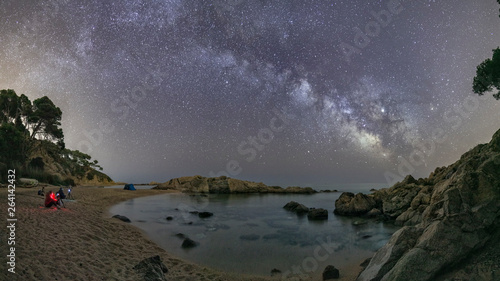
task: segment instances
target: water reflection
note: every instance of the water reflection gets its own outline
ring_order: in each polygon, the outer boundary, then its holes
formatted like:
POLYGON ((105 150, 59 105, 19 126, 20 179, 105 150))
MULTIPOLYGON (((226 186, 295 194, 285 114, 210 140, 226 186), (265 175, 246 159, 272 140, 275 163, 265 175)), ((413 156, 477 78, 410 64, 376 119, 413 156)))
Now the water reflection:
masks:
POLYGON ((361 260, 369 256, 386 242, 397 228, 372 221, 362 225, 354 226, 352 218, 338 217, 333 214, 334 204, 340 193, 322 193, 311 195, 286 195, 278 194, 256 195, 238 195, 234 194, 204 195, 169 194, 138 198, 121 203, 110 210, 112 214, 124 215, 130 218, 133 224, 144 230, 152 240, 171 253, 185 259, 214 268, 240 273, 269 275, 272 268, 278 268, 284 272, 292 265, 300 265, 308 257, 313 256, 320 245, 326 259, 317 262, 319 267, 323 268, 328 264, 334 264, 338 267, 361 260), (305 216, 299 216, 283 209, 284 205, 291 201, 296 201, 310 207, 327 209, 330 217, 325 221, 311 221, 305 216), (186 236, 199 243, 197 247, 188 249, 181 248, 182 241, 186 236), (201 218, 193 211, 202 212, 207 211, 215 214, 211 218, 201 218))

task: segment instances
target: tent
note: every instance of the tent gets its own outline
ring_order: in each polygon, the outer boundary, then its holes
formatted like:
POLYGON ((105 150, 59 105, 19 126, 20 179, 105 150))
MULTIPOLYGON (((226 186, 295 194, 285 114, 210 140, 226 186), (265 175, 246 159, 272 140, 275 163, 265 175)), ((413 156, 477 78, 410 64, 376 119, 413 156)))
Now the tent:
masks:
POLYGON ((136 189, 133 184, 125 184, 124 189, 125 190, 136 190, 136 189))

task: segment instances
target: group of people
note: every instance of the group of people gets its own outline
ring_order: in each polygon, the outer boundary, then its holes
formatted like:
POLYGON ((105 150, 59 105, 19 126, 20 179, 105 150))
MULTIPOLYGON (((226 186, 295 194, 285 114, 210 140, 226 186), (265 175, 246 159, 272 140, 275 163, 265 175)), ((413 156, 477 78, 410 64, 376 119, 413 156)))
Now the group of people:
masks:
MULTIPOLYGON (((57 193, 54 193, 51 189, 46 195, 43 186, 42 189, 38 191, 38 195, 44 196, 45 194, 45 203, 45 207, 50 208, 54 205, 58 210, 62 206, 64 206, 64 202, 61 200, 67 198, 62 187, 61 187, 57 193)), ((71 196, 71 190, 69 187, 68 192, 68 197, 71 196)))

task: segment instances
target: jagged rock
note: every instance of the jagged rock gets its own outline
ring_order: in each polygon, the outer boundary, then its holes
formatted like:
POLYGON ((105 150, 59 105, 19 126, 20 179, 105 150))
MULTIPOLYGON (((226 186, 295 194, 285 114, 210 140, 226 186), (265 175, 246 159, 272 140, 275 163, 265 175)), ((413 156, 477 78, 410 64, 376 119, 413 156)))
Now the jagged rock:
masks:
POLYGON ((168 272, 167 267, 163 263, 160 256, 157 255, 143 260, 140 263, 133 267, 134 270, 143 276, 145 281, 161 281, 166 280, 164 274, 168 272))
POLYGON ((131 221, 130 219, 125 216, 119 215, 114 215, 113 218, 115 218, 125 222, 130 223, 131 221))
POLYGON ((373 196, 360 193, 355 195, 350 192, 344 192, 335 202, 335 208, 334 213, 339 215, 354 216, 364 215, 365 214, 377 206, 377 204, 373 196))
POLYGON ((189 238, 185 238, 181 246, 183 247, 181 248, 192 248, 197 246, 198 244, 198 243, 189 238))
POLYGON ((294 201, 290 201, 292 202, 287 203, 283 208, 289 211, 295 212, 300 215, 301 214, 305 214, 309 212, 309 208, 304 205, 294 201))
POLYGON ((308 219, 313 220, 324 220, 328 219, 328 211, 324 209, 320 208, 316 209, 315 208, 311 208, 308 213, 308 219))
POLYGON ((322 274, 323 280, 328 280, 337 279, 340 277, 339 270, 332 265, 328 265, 324 270, 322 274))
MULTIPOLYGON (((404 227, 395 233, 387 244, 379 249, 366 268, 359 276, 357 281, 392 280, 396 281, 409 279, 417 281, 444 280, 455 280, 455 276, 465 273, 460 268, 478 268, 469 263, 474 262, 494 271, 494 264, 498 263, 498 254, 491 254, 490 248, 498 249, 497 242, 500 235, 500 160, 500 150, 497 150, 500 143, 500 132, 499 130, 489 144, 479 145, 463 155, 458 161, 448 167, 437 168, 427 179, 414 182, 410 178, 382 192, 384 214, 394 219, 396 224, 413 225, 404 227), (484 260, 484 256, 492 261, 484 260)), ((473 280, 496 280, 491 274, 487 277, 473 280)), ((468 278, 456 277, 460 280, 472 280, 468 278)))

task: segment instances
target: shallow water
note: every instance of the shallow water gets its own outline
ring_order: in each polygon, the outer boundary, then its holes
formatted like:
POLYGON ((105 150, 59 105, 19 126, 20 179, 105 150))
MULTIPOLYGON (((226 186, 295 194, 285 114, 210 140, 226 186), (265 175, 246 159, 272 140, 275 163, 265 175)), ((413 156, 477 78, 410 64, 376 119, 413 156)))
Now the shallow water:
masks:
POLYGON ((276 268, 285 273, 294 271, 316 276, 329 264, 341 268, 369 257, 379 248, 386 243, 392 234, 398 228, 369 220, 365 225, 354 226, 353 222, 358 219, 340 217, 333 215, 334 203, 341 193, 319 193, 311 195, 266 194, 262 195, 205 195, 167 194, 133 199, 114 206, 110 211, 112 215, 118 214, 126 216, 132 220, 132 224, 144 230, 151 239, 170 253, 187 260, 200 264, 230 272, 265 275, 270 275, 271 270, 276 268), (310 207, 324 208, 329 211, 328 221, 309 221, 307 216, 299 216, 283 209, 283 205, 293 200, 310 207), (181 233, 199 243, 197 247, 189 249, 180 248, 183 240, 175 235, 181 233), (202 219, 189 211, 206 211, 214 213, 213 217, 202 219), (173 220, 167 221, 166 216, 171 216, 173 220))

